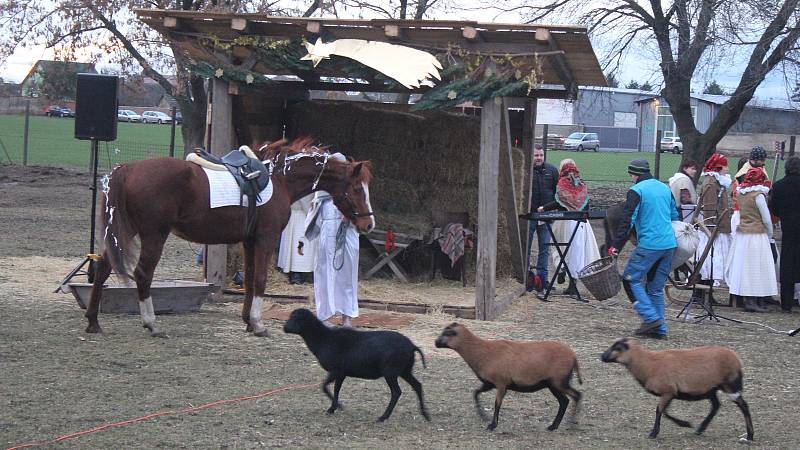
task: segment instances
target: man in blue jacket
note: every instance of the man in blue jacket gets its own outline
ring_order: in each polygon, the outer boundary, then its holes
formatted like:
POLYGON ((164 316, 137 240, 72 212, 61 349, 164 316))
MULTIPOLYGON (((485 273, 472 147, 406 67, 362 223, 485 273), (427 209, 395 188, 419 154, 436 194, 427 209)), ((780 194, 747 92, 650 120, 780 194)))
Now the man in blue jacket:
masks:
POLYGON ((663 289, 670 271, 672 259, 677 243, 671 224, 672 220, 678 220, 678 214, 675 202, 669 187, 650 175, 649 163, 645 160, 633 160, 628 167, 628 171, 634 183, 628 192, 622 218, 619 223, 613 242, 607 253, 615 256, 625 243, 632 226, 637 232, 638 244, 632 253, 623 274, 623 285, 627 294, 635 309, 642 319, 642 324, 633 334, 662 339, 667 335, 663 289))

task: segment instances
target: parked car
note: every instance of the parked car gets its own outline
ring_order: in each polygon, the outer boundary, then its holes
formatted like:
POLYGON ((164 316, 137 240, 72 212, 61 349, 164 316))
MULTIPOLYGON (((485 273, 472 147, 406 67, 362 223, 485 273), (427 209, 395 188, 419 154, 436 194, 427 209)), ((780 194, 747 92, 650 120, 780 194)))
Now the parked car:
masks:
POLYGON ((179 111, 177 111, 175 115, 175 121, 176 125, 181 125, 182 123, 182 113, 179 111))
POLYGON ((57 105, 52 105, 45 109, 45 114, 49 117, 69 117, 69 109, 61 107, 57 105))
POLYGON ((142 117, 138 114, 131 110, 118 110, 118 121, 127 122, 134 122, 134 123, 142 121, 142 117))
POLYGON ((75 112, 72 110, 68 108, 62 108, 61 113, 61 117, 75 117, 75 112))
POLYGON ((576 132, 569 135, 564 141, 563 145, 565 150, 573 150, 582 151, 590 149, 596 152, 599 150, 600 146, 598 135, 595 133, 586 133, 576 132))
POLYGON ((162 112, 158 111, 146 111, 141 114, 142 120, 146 123, 152 123, 163 124, 172 122, 172 118, 168 115, 162 112))
POLYGON ((680 137, 663 137, 660 142, 660 152, 671 152, 675 154, 681 154, 683 151, 683 146, 680 137))

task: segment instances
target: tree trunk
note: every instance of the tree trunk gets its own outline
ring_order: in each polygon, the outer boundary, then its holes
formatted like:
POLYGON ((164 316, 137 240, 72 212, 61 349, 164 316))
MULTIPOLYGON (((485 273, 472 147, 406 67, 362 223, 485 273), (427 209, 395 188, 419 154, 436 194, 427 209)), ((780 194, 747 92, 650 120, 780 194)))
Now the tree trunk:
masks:
POLYGON ((177 100, 180 106, 183 117, 182 133, 184 144, 184 157, 199 147, 204 147, 204 141, 206 129, 207 97, 204 80, 200 77, 195 76, 191 76, 189 82, 190 95, 182 96, 177 100))

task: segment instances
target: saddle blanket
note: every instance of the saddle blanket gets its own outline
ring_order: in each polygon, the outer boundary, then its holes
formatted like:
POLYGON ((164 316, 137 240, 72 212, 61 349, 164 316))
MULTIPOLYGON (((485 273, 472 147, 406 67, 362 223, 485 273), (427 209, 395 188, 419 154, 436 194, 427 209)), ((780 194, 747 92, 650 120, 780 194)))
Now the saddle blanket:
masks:
MULTIPOLYGON (((210 208, 215 208, 227 206, 240 206, 240 189, 233 176, 230 172, 212 170, 202 167, 209 181, 210 203, 210 208)), ((271 198, 273 191, 273 183, 270 182, 265 189, 260 192, 256 205, 260 206, 268 202, 271 198)), ((249 205, 248 195, 244 195, 242 206, 249 205)))

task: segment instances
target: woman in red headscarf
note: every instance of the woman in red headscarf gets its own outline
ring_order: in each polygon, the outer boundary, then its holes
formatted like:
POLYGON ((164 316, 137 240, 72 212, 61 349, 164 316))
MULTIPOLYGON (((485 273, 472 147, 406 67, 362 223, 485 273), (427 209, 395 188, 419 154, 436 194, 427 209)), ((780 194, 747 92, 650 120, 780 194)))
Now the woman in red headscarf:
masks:
POLYGON ((766 198, 769 189, 765 172, 759 168, 752 168, 745 175, 743 180, 736 189, 740 208, 740 220, 728 254, 725 275, 731 294, 743 297, 745 310, 749 312, 763 312, 767 310, 758 304, 758 298, 778 295, 778 290, 773 257, 770 242, 773 242, 773 226, 766 198))
MULTIPOLYGON (((553 232, 558 242, 567 242, 577 226, 575 236, 566 256, 566 265, 571 275, 575 278, 581 269, 600 258, 600 254, 590 222, 583 222, 567 220, 560 220, 553 223, 553 232)), ((559 174, 554 201, 539 208, 540 211, 555 210, 577 211, 585 209, 588 203, 588 193, 586 185, 581 178, 580 172, 572 159, 563 159, 559 165, 559 174)), ((577 295, 577 287, 572 278, 564 294, 572 296, 577 295)), ((557 266, 561 259, 557 252, 551 252, 553 263, 557 266)), ((559 282, 563 282, 563 276, 559 276, 559 282)))
MULTIPOLYGON (((699 211, 698 217, 709 229, 713 230, 714 225, 718 224, 718 230, 712 247, 712 251, 705 260, 700 273, 703 282, 717 286, 724 280, 725 266, 731 241, 731 216, 732 212, 729 207, 729 190, 733 181, 728 173, 728 162, 726 157, 719 153, 713 153, 704 166, 702 174, 703 178, 699 191, 698 207, 699 211)), ((700 233, 699 252, 707 246, 708 236, 704 233, 700 233)))

